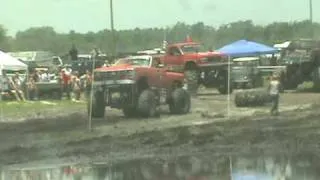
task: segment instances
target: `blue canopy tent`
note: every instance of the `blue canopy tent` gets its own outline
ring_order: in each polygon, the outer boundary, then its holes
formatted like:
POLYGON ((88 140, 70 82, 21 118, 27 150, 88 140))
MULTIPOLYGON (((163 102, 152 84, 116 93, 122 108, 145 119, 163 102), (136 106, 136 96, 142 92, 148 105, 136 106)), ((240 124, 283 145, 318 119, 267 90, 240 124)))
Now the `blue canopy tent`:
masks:
POLYGON ((236 173, 232 174, 232 180, 272 180, 275 178, 270 175, 265 174, 261 173, 236 173))
POLYGON ((221 48, 216 51, 218 51, 224 54, 234 57, 239 57, 252 56, 264 54, 272 54, 278 52, 278 50, 272 47, 270 47, 266 45, 251 41, 244 40, 240 40, 227 45, 226 45, 221 48))

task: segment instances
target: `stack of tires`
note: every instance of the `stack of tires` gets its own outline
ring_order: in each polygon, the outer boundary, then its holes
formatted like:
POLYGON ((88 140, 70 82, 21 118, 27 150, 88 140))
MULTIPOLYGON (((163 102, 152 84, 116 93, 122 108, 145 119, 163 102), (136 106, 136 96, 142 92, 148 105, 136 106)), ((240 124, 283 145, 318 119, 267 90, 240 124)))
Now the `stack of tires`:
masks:
POLYGON ((267 92, 266 89, 252 89, 248 90, 238 91, 235 95, 235 105, 238 107, 247 107, 262 106, 266 104, 267 103, 271 102, 270 96, 267 92))
POLYGON ((187 89, 188 93, 192 96, 196 96, 197 94, 197 92, 199 85, 198 81, 199 75, 198 71, 194 70, 186 70, 184 73, 186 81, 187 89))

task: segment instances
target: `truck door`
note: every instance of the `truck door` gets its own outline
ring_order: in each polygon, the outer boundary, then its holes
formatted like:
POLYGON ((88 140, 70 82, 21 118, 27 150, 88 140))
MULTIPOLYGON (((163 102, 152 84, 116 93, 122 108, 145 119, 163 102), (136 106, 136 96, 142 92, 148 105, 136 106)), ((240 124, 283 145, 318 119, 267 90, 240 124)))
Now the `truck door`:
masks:
POLYGON ((181 51, 178 47, 172 46, 174 47, 169 47, 168 51, 167 52, 166 58, 164 58, 164 64, 169 67, 168 68, 173 70, 175 71, 183 66, 183 56, 181 51))

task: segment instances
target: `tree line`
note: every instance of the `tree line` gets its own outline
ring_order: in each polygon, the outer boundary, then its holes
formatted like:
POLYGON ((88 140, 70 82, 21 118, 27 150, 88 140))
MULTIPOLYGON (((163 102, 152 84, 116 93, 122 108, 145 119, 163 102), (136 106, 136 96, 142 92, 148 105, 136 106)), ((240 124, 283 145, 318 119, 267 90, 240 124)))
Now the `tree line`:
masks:
MULTIPOLYGON (((116 52, 134 52, 138 50, 152 48, 161 47, 165 37, 168 42, 179 42, 185 40, 186 35, 190 35, 194 41, 202 42, 205 47, 216 49, 224 45, 240 39, 247 39, 271 45, 288 40, 303 38, 320 37, 320 23, 312 23, 308 20, 291 22, 276 22, 266 25, 258 25, 249 20, 233 22, 216 27, 208 26, 201 22, 190 25, 182 22, 177 22, 174 26, 167 28, 138 28, 127 30, 115 30, 115 36, 116 52)), ((104 53, 112 53, 113 42, 112 33, 108 28, 97 32, 79 33, 73 30, 68 33, 57 33, 53 27, 44 26, 42 27, 32 27, 24 31, 20 31, 16 33, 15 37, 11 37, 7 35, 5 27, 0 25, 0 48, 4 51, 29 51, 40 50, 51 51, 59 55, 66 54, 70 48, 72 43, 76 45, 79 51, 83 53, 87 53, 95 47, 100 48, 104 53)))

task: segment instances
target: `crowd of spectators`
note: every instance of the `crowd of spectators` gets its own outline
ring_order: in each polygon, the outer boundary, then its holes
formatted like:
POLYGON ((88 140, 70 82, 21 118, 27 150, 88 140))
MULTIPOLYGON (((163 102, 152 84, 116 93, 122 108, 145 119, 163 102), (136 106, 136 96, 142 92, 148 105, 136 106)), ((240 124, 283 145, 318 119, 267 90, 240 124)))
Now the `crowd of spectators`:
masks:
POLYGON ((24 77, 18 73, 8 76, 6 71, 3 71, 0 80, 0 94, 1 100, 14 100, 21 101, 32 100, 30 101, 38 100, 41 93, 41 89, 39 89, 39 84, 44 83, 50 83, 60 87, 54 91, 61 91, 56 93, 61 95, 61 99, 65 97, 70 100, 74 100, 78 101, 82 99, 82 97, 87 98, 91 87, 91 81, 92 79, 91 72, 88 71, 83 75, 81 77, 77 71, 72 72, 69 68, 64 68, 57 74, 51 74, 46 70, 36 70, 32 72, 24 77))
MULTIPOLYGON (((36 100, 40 99, 42 93, 42 89, 40 88, 40 84, 46 84, 57 86, 54 90, 56 94, 59 94, 59 98, 63 98, 65 97, 70 100, 74 100, 79 101, 82 97, 87 98, 90 93, 92 77, 91 72, 87 70, 83 75, 80 75, 78 71, 76 70, 73 71, 70 67, 65 67, 53 73, 50 73, 47 68, 35 68, 32 72, 21 74, 20 75, 17 71, 14 75, 3 70, 0 74, 0 100, 12 99, 16 99, 17 101, 36 100)), ((78 55, 78 51, 74 43, 68 53, 71 61, 76 62, 78 55)), ((96 58, 101 53, 99 49, 95 47, 91 52, 91 57, 96 58)))

